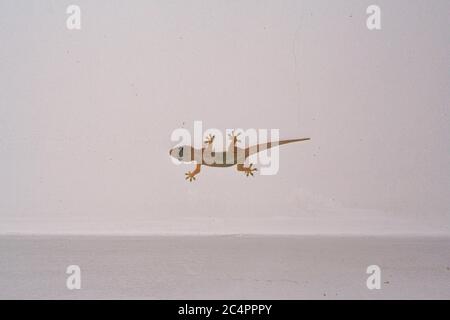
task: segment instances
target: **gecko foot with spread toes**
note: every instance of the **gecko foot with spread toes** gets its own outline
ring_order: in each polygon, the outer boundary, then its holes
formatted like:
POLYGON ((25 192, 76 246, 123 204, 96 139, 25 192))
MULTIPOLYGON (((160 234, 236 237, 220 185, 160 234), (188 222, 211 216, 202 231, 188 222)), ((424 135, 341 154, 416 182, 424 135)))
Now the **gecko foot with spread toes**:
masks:
POLYGON ((245 174, 248 178, 251 174, 251 176, 254 176, 253 172, 257 171, 257 168, 252 168, 253 164, 251 162, 249 166, 250 167, 244 167, 244 165, 239 163, 237 167, 238 171, 244 171, 245 174))
POLYGON ((241 133, 239 133, 235 134, 235 130, 233 130, 231 134, 227 135, 232 139, 232 144, 235 145, 238 143, 240 143, 240 139, 239 141, 238 138, 241 133))
POLYGON ((191 183, 194 180, 196 180, 195 176, 196 174, 192 172, 188 171, 190 172, 185 173, 186 176, 185 179, 190 181, 191 183))
POLYGON ((210 134, 211 135, 207 136, 204 142, 206 144, 210 145, 214 142, 215 136, 210 134))

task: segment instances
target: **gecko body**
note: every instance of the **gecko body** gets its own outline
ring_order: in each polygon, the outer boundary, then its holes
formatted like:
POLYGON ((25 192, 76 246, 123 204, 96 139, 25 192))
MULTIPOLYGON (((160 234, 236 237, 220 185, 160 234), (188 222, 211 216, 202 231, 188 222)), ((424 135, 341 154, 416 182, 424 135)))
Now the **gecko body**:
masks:
POLYGON ((191 146, 184 145, 169 150, 169 155, 181 162, 187 163, 192 162, 196 162, 196 168, 192 171, 186 173, 186 180, 192 181, 196 179, 195 176, 200 173, 202 165, 212 167, 219 167, 223 168, 228 167, 237 166, 237 170, 244 173, 248 177, 258 170, 250 163, 247 168, 244 164, 247 158, 259 152, 270 149, 277 146, 297 142, 310 140, 310 138, 293 139, 287 140, 282 140, 274 142, 269 142, 255 145, 245 148, 241 148, 237 147, 238 139, 238 135, 231 134, 232 142, 226 151, 216 152, 213 148, 214 136, 210 136, 205 140, 206 146, 201 149, 197 149, 191 146))

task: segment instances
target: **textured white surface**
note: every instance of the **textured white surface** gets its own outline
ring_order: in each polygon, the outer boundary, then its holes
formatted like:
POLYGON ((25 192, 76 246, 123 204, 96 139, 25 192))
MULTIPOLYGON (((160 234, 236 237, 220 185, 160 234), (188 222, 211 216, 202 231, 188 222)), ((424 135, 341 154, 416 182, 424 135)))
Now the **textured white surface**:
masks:
POLYGON ((0 233, 142 233, 163 234, 192 233, 331 234, 354 233, 370 234, 403 233, 450 234, 450 157, 450 129, 449 24, 450 0, 377 0, 382 10, 382 31, 369 31, 366 27, 368 1, 269 0, 211 1, 196 0, 154 1, 76 0, 82 11, 82 30, 66 30, 67 2, 43 0, 1 0, 0 6, 0 80, 0 233), (184 173, 192 169, 191 165, 173 166, 167 152, 175 143, 170 141, 171 132, 182 125, 192 131, 193 120, 202 120, 205 128, 280 128, 280 138, 312 137, 308 143, 280 147, 280 171, 274 176, 260 176, 250 179, 233 169, 204 168, 193 185, 185 182, 184 173))
POLYGON ((450 299, 450 238, 349 237, 275 237, 243 236, 206 237, 0 237, 0 298, 75 299, 87 298, 186 299, 329 299, 450 299), (66 290, 66 266, 76 264, 81 267, 82 289, 75 291, 66 290), (366 267, 374 264, 381 268, 382 289, 369 291, 366 286, 366 267))

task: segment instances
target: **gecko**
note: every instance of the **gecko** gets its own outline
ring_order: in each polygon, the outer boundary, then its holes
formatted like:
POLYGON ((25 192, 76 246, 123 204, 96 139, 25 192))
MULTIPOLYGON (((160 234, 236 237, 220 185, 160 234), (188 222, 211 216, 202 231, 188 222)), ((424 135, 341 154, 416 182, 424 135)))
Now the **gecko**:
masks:
POLYGON ((237 170, 244 173, 247 177, 253 176, 257 168, 254 168, 251 162, 247 167, 244 164, 247 158, 261 151, 270 149, 277 146, 297 142, 310 140, 310 138, 302 138, 263 143, 244 148, 240 148, 236 145, 241 141, 237 138, 241 133, 235 134, 234 132, 230 135, 231 142, 227 150, 220 152, 215 152, 213 148, 213 144, 215 136, 209 135, 204 142, 207 146, 200 149, 195 149, 194 147, 187 145, 180 146, 169 150, 169 155, 174 158, 183 163, 196 162, 195 170, 185 173, 185 179, 191 181, 196 180, 196 176, 200 173, 202 165, 212 167, 219 167, 223 168, 228 167, 237 166, 237 170))

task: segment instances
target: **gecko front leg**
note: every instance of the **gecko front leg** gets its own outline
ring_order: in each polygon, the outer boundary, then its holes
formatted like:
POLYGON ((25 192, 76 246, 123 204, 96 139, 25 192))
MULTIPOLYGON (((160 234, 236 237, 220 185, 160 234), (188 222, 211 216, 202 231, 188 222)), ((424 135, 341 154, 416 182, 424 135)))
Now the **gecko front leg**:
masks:
POLYGON ((210 134, 205 138, 205 139, 204 143, 207 144, 207 145, 212 147, 213 141, 214 143, 215 136, 210 134))
POLYGON ((214 161, 214 149, 213 147, 215 136, 210 134, 210 135, 206 137, 204 142, 206 145, 206 146, 202 151, 202 159, 207 163, 213 163, 214 161))
POLYGON ((191 183, 194 180, 196 180, 195 176, 199 173, 200 173, 201 168, 201 164, 197 164, 195 170, 191 172, 192 171, 190 171, 184 174, 186 175, 185 179, 190 181, 191 183))
POLYGON ((240 171, 244 171, 244 172, 248 178, 250 176, 248 175, 254 176, 253 173, 255 171, 257 171, 257 168, 252 168, 253 163, 250 163, 249 167, 245 167, 244 164, 238 164, 237 166, 237 170, 240 171))
POLYGON ((214 150, 213 148, 214 140, 216 137, 217 136, 210 135, 206 137, 205 141, 206 147, 203 152, 204 153, 207 155, 211 155, 214 150))

